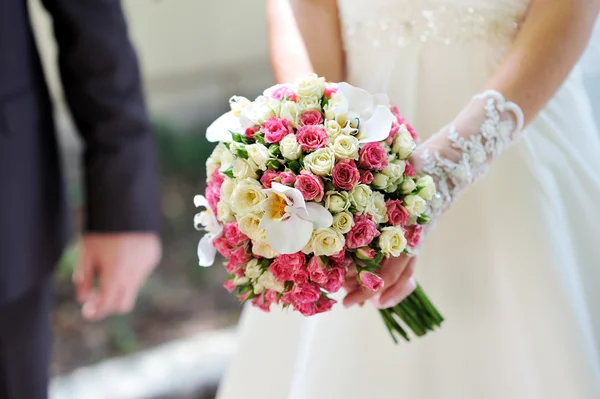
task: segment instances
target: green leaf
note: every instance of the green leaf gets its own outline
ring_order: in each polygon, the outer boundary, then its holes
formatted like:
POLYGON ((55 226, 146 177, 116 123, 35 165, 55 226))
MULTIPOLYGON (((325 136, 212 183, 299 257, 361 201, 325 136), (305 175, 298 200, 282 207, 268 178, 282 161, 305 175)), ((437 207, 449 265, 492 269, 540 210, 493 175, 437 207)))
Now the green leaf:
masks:
POLYGON ((264 139, 264 135, 262 133, 258 133, 254 135, 255 140, 259 143, 265 145, 266 143, 264 139))
POLYGON ((271 155, 272 156, 276 158, 280 156, 281 154, 280 146, 274 144, 269 147, 269 152, 271 155))
POLYGON ((237 156, 244 159, 248 159, 248 153, 246 149, 247 148, 241 147, 243 148, 239 148, 237 152, 237 156))
POLYGON ((243 143, 243 136, 241 134, 230 131, 230 132, 232 136, 233 141, 240 143, 243 143))
POLYGON ((417 223, 420 225, 428 224, 430 221, 430 216, 426 214, 421 214, 417 219, 417 223))
POLYGON ((328 181, 325 182, 325 191, 336 191, 335 187, 332 182, 328 180, 328 181))
POLYGON ((287 162, 287 166, 296 174, 298 174, 300 173, 301 165, 297 160, 289 160, 285 162, 287 162))
POLYGON ((233 179, 234 177, 233 171, 231 165, 228 169, 224 170, 221 171, 221 173, 228 177, 233 179))

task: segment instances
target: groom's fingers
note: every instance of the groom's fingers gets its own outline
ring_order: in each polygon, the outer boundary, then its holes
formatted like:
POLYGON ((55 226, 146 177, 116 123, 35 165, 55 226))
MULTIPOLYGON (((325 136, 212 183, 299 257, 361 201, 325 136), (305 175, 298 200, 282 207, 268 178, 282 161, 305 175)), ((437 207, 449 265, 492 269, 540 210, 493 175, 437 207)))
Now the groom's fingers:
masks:
POLYGON ((82 243, 79 262, 73 273, 72 279, 76 289, 76 295, 78 302, 82 304, 88 300, 92 292, 94 283, 94 262, 90 252, 86 245, 82 243))
POLYGON ((106 268, 101 269, 103 272, 100 277, 100 283, 99 296, 95 303, 90 303, 84 314, 89 320, 100 320, 111 314, 116 313, 119 306, 120 297, 122 296, 123 289, 114 278, 112 274, 105 273, 110 268, 106 268))

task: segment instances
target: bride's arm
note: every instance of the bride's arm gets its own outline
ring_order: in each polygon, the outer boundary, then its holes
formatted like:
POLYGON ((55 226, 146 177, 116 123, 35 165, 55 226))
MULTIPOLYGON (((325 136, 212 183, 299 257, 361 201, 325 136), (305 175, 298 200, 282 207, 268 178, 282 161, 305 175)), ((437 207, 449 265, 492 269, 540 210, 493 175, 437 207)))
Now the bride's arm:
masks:
POLYGON ((586 46, 600 8, 600 0, 532 0, 523 25, 507 57, 498 70, 488 82, 485 88, 498 90, 509 100, 519 104, 525 116, 525 123, 529 122, 545 105, 562 84, 571 70, 578 60, 586 46))
POLYGON ((542 109, 562 84, 584 50, 591 34, 596 17, 600 8, 600 0, 533 0, 521 30, 504 62, 486 84, 484 92, 475 96, 452 122, 417 148, 411 157, 416 169, 431 175, 439 192, 431 203, 430 215, 434 221, 469 187, 485 174, 490 165, 519 137, 523 127, 542 109))
POLYGON ((266 0, 271 62, 276 80, 280 82, 293 82, 300 76, 314 72, 330 81, 342 81, 344 77, 344 58, 340 32, 340 26, 336 0, 266 0))

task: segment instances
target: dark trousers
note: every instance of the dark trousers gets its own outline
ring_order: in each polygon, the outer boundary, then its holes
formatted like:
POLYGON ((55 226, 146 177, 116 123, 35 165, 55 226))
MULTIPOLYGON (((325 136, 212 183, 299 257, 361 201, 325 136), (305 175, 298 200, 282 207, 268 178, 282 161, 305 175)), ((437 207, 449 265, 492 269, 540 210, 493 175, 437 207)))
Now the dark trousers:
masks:
POLYGON ((49 316, 51 307, 52 287, 50 280, 38 285, 35 289, 15 300, 0 306, 0 399, 47 399, 47 392, 50 343, 50 329, 49 316))

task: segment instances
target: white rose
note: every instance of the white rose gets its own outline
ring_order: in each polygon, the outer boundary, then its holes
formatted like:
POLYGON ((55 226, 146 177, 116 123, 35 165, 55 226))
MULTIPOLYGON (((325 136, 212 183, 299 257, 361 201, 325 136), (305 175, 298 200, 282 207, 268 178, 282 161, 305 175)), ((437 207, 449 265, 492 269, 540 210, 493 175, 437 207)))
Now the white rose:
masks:
POLYGON ((240 149, 244 149, 245 146, 246 145, 238 142, 232 141, 229 145, 229 149, 232 154, 237 157, 238 152, 240 149))
POLYGON ((417 195, 409 195, 404 198, 404 206, 407 210, 409 212, 409 216, 417 217, 423 213, 426 209, 427 204, 424 199, 417 195))
POLYGON ((374 192, 367 208, 366 213, 372 216, 373 221, 377 224, 384 223, 388 221, 387 209, 384 195, 379 192, 374 192))
POLYGON ((382 172, 389 177, 391 182, 397 182, 403 178, 404 171, 406 166, 404 161, 397 160, 397 161, 392 162, 387 165, 382 172))
POLYGON ((401 159, 405 159, 409 157, 415 148, 416 144, 412 138, 412 137, 404 124, 401 125, 398 133, 394 140, 392 148, 393 152, 398 154, 401 159))
POLYGON ((328 141, 329 143, 333 143, 337 137, 341 134, 342 134, 342 128, 337 121, 333 120, 327 120, 325 123, 325 128, 328 135, 328 141))
POLYGON ((219 143, 214 149, 210 156, 216 163, 220 163, 222 154, 228 151, 228 149, 225 145, 224 143, 219 143))
POLYGON ((252 114, 251 117, 256 123, 260 125, 264 124, 267 120, 275 116, 279 113, 281 102, 278 100, 268 98, 264 96, 259 96, 252 105, 253 116, 252 114))
POLYGON ((258 259, 252 258, 246 265, 245 270, 245 274, 248 278, 252 279, 256 279, 257 278, 261 275, 263 271, 258 259))
POLYGON ((212 174, 213 174, 215 170, 219 169, 220 165, 221 164, 212 157, 209 157, 206 162, 207 177, 207 181, 210 182, 212 179, 212 174))
POLYGON ((414 180, 415 179, 409 178, 405 178, 407 179, 404 179, 400 186, 402 194, 409 194, 413 192, 417 185, 414 180))
POLYGON ((343 234, 345 234, 349 232, 354 224, 354 218, 350 212, 345 211, 336 214, 333 218, 333 223, 332 228, 338 231, 343 234))
POLYGON ((357 160, 359 155, 359 141, 354 136, 342 135, 338 135, 335 139, 334 143, 331 147, 337 159, 352 159, 357 160))
POLYGON ((336 119, 335 115, 337 110, 342 106, 343 99, 340 93, 336 92, 330 97, 324 110, 325 118, 329 120, 334 120, 336 119))
POLYGON ((219 201, 217 205, 217 219, 223 223, 231 222, 235 220, 235 218, 228 203, 224 201, 219 201))
POLYGON ((240 96, 234 96, 230 98, 229 103, 232 111, 234 115, 239 117, 242 110, 242 109, 251 104, 250 100, 244 97, 240 96))
POLYGON ((289 120, 294 128, 298 127, 298 122, 300 113, 299 112, 299 108, 297 103, 292 101, 283 101, 280 107, 279 112, 279 118, 289 120))
POLYGON ((388 176, 383 173, 376 173, 373 177, 372 185, 377 189, 385 189, 388 185, 390 180, 388 176))
POLYGON ((335 163, 335 158, 334 154, 332 150, 328 148, 321 148, 312 153, 311 153, 304 158, 304 165, 306 169, 316 175, 321 176, 326 176, 330 175, 332 169, 335 163))
POLYGON ((253 240, 252 250, 253 254, 269 259, 272 259, 278 256, 279 254, 269 245, 267 241, 258 241, 254 242, 253 240))
POLYGON ((254 163, 242 158, 237 158, 233 164, 233 174, 236 178, 241 179, 248 178, 257 179, 258 177, 254 163))
POLYGON ((239 181, 233 191, 230 202, 232 210, 238 215, 241 216, 251 213, 255 213, 259 214, 262 213, 261 206, 262 201, 266 198, 261 185, 258 181, 248 178, 239 181))
POLYGON ((278 281, 272 273, 267 269, 258 279, 258 283, 267 289, 275 291, 281 293, 285 290, 284 284, 278 281))
POLYGON ((370 201, 373 193, 370 187, 364 184, 359 184, 351 190, 349 195, 352 206, 356 209, 356 213, 360 215, 364 213, 370 201))
POLYGON ((288 134, 281 140, 280 145, 280 150, 284 158, 291 160, 297 160, 301 156, 302 152, 302 148, 297 142, 295 134, 288 134))
POLYGON ((304 112, 312 110, 316 110, 321 111, 321 101, 319 97, 313 96, 315 97, 301 97, 298 101, 298 107, 300 114, 304 113, 304 112))
POLYGON ((379 237, 378 242, 379 247, 384 255, 388 255, 396 257, 400 256, 406 247, 407 241, 404 235, 402 228, 393 226, 390 226, 383 228, 379 237))
POLYGON ((221 186, 220 193, 220 201, 222 202, 229 203, 232 194, 235 187, 235 180, 227 177, 226 176, 221 186))
POLYGON ((349 208, 350 204, 348 193, 344 191, 339 192, 335 191, 330 191, 326 193, 325 200, 325 207, 333 213, 336 213, 345 211, 349 208))
POLYGON ((246 146, 246 150, 248 154, 249 159, 253 161, 257 166, 260 170, 266 170, 266 164, 270 157, 269 151, 267 147, 260 143, 251 144, 246 146))
POLYGON ((312 97, 316 97, 320 98, 323 96, 325 85, 325 79, 314 74, 311 74, 307 76, 296 81, 297 90, 297 94, 302 98, 312 97))
POLYGON ((236 158, 228 149, 227 151, 223 152, 220 157, 220 164, 221 162, 220 170, 225 170, 232 166, 232 165, 236 158))
POLYGON ((236 276, 233 281, 233 282, 236 286, 245 285, 249 283, 251 281, 246 277, 238 277, 236 276))
POLYGON ((319 256, 332 256, 339 253, 344 246, 345 242, 344 236, 340 232, 330 228, 324 228, 313 231, 312 246, 314 255, 319 256))
POLYGON ((261 219, 260 217, 251 213, 247 214, 237 218, 239 230, 247 236, 254 241, 266 241, 266 230, 259 227, 261 219))
POLYGON ((393 193, 397 191, 399 187, 399 185, 397 184, 392 184, 390 185, 389 185, 383 190, 387 193, 393 193))
POLYGON ((436 192, 436 187, 434 182, 431 176, 425 175, 417 180, 416 185, 421 188, 418 193, 418 195, 427 201, 432 199, 436 192))

